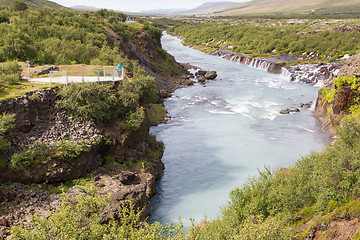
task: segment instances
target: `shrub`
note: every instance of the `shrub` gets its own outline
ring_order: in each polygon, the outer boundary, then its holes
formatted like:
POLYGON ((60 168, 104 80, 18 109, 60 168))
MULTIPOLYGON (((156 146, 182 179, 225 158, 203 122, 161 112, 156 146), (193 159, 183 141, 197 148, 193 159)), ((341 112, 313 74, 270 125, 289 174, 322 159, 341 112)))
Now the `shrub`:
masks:
POLYGON ((12 6, 15 12, 16 11, 24 11, 28 9, 28 7, 26 3, 22 1, 15 0, 13 3, 13 6, 12 6))
POLYGON ((340 88, 347 84, 350 85, 352 90, 357 90, 359 88, 360 80, 355 76, 352 77, 348 76, 344 76, 342 77, 337 77, 334 81, 334 83, 335 87, 340 88))
POLYGON ((102 223, 101 215, 106 211, 106 207, 109 202, 109 197, 101 195, 96 191, 94 185, 88 185, 82 187, 78 186, 82 194, 73 199, 63 194, 61 198, 61 206, 60 210, 53 212, 49 212, 46 217, 38 215, 34 216, 29 223, 25 223, 12 227, 10 233, 12 239, 91 239, 95 240, 99 239, 146 239, 150 240, 181 239, 185 237, 182 231, 182 225, 175 226, 171 224, 168 226, 164 227, 158 223, 150 224, 146 222, 140 221, 140 211, 136 211, 132 203, 119 207, 116 220, 112 214, 108 222, 102 223))
POLYGON ((28 167, 33 164, 35 157, 38 153, 36 146, 32 146, 27 149, 23 149, 23 150, 19 152, 14 154, 11 159, 10 167, 13 169, 17 169, 20 166, 28 167))
POLYGON ((15 126, 14 121, 15 123, 15 114, 2 113, 0 116, 0 151, 3 151, 10 147, 10 145, 8 141, 6 139, 4 135, 15 126))
POLYGON ((143 107, 138 107, 135 112, 130 113, 126 120, 125 130, 135 131, 139 130, 139 129, 141 125, 144 120, 145 116, 145 112, 143 107))
POLYGON ((80 121, 90 121, 94 123, 104 123, 113 117, 116 113, 116 106, 118 102, 114 93, 112 85, 107 84, 87 83, 73 83, 66 87, 65 87, 59 92, 60 100, 57 101, 56 106, 58 108, 62 108, 64 109, 75 118, 80 121))
POLYGON ((47 145, 43 143, 35 143, 27 147, 23 147, 22 151, 14 154, 11 159, 10 167, 14 169, 21 167, 29 167, 37 161, 38 162, 46 162, 52 159, 58 159, 64 162, 72 160, 79 156, 83 152, 88 150, 87 145, 83 142, 75 142, 72 140, 61 140, 61 141, 54 143, 50 145, 47 145))
POLYGON ((12 84, 16 84, 20 81, 21 75, 21 69, 17 62, 8 62, 1 65, 0 66, 0 80, 12 85, 12 84))
POLYGON ((114 157, 109 155, 108 155, 104 157, 105 163, 105 164, 116 163, 116 161, 114 157))
POLYGON ((85 142, 75 142, 71 140, 63 140, 56 143, 52 147, 52 156, 50 157, 61 159, 59 160, 65 161, 69 161, 77 157, 83 152, 88 150, 88 148, 85 142))
POLYGON ((7 167, 7 162, 5 160, 1 159, 0 160, 0 169, 3 169, 7 167))
POLYGON ((334 89, 329 89, 325 87, 321 89, 320 88, 319 93, 321 93, 322 94, 324 98, 328 103, 332 103, 333 102, 336 90, 334 89))

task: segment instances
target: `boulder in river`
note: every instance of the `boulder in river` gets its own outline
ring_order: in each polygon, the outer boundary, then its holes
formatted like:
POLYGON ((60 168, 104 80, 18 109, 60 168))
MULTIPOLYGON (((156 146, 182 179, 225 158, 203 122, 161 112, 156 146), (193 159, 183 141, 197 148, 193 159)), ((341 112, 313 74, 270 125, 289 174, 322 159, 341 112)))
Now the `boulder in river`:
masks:
POLYGON ((282 115, 298 112, 300 112, 300 109, 296 108, 291 108, 293 109, 287 108, 282 110, 281 109, 280 114, 284 114, 282 115))
POLYGON ((208 72, 204 70, 200 70, 194 74, 197 76, 206 76, 204 75, 208 72))
POLYGON ((217 75, 216 71, 207 71, 205 75, 205 78, 211 80, 215 79, 217 76, 217 75))
POLYGON ((205 77, 200 75, 201 76, 197 76, 197 79, 199 83, 205 83, 205 79, 206 81, 205 77))

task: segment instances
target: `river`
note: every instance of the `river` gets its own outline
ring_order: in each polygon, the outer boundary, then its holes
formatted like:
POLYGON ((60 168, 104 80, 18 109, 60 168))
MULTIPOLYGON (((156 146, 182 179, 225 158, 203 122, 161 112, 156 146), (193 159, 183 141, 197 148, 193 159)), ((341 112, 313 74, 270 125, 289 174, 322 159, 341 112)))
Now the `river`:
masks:
POLYGON ((162 39, 163 48, 175 57, 177 61, 191 64, 205 70, 215 70, 218 74, 217 79, 208 81, 205 86, 199 84, 186 88, 176 90, 171 98, 165 99, 165 105, 172 119, 166 124, 162 124, 151 129, 151 133, 166 144, 163 159, 165 170, 163 176, 157 183, 157 189, 158 193, 152 200, 150 221, 158 221, 163 224, 176 221, 180 215, 185 226, 189 226, 191 217, 198 223, 206 216, 214 219, 220 212, 220 207, 228 202, 228 196, 230 191, 246 182, 250 176, 256 176, 258 172, 268 166, 272 169, 276 169, 294 164, 298 159, 314 150, 321 150, 329 141, 329 136, 321 131, 316 118, 312 116, 313 111, 309 109, 303 109, 298 113, 283 115, 279 114, 280 110, 290 107, 296 107, 301 103, 315 102, 317 95, 318 88, 301 83, 291 82, 286 78, 280 75, 270 73, 226 60, 183 46, 180 40, 172 36, 165 34, 162 39))

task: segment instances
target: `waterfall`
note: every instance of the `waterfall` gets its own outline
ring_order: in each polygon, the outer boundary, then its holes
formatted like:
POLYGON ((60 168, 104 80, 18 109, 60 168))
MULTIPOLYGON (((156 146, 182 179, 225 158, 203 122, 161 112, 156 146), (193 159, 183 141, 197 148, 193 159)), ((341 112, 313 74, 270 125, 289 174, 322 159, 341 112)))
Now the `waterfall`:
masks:
POLYGON ((289 70, 288 68, 284 67, 281 68, 281 73, 280 74, 285 77, 289 79, 289 81, 292 77, 292 74, 289 70))
POLYGON ((254 68, 260 69, 265 71, 269 71, 270 68, 273 63, 267 61, 262 59, 252 58, 246 58, 245 62, 244 64, 248 65, 254 68))

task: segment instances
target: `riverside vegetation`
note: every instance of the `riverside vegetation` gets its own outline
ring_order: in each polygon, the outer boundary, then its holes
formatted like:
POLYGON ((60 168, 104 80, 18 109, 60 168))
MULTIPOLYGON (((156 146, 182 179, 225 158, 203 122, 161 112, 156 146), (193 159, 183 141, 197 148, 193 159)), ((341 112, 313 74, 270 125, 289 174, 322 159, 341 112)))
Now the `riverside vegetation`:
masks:
MULTIPOLYGON (((194 225, 184 232, 181 224, 164 226, 157 223, 151 224, 141 220, 140 213, 129 200, 126 205, 118 206, 117 214, 112 214, 105 222, 102 215, 111 200, 110 194, 101 193, 96 189, 94 180, 73 181, 81 193, 73 199, 67 195, 65 189, 61 199, 61 206, 58 210, 49 212, 44 216, 34 215, 29 223, 21 223, 11 228, 10 233, 12 239, 209 239, 296 239, 311 238, 315 235, 321 238, 331 238, 336 233, 326 231, 331 222, 360 218, 359 186, 360 174, 360 124, 355 110, 352 115, 343 121, 336 133, 338 138, 335 143, 319 153, 314 152, 302 158, 292 167, 273 171, 268 169, 259 172, 259 177, 251 178, 243 187, 235 189, 230 193, 230 202, 222 208, 221 214, 217 219, 207 220, 198 225, 194 225)), ((135 62, 119 54, 119 50, 108 42, 106 34, 101 30, 104 24, 126 38, 132 38, 134 33, 146 28, 153 30, 153 35, 158 35, 159 31, 147 24, 127 26, 116 22, 117 13, 103 10, 96 13, 81 13, 64 10, 27 10, 21 14, 5 8, 1 12, 3 21, 0 25, 1 30, 6 33, 4 38, 0 39, 0 61, 26 60, 30 59, 37 63, 80 63, 113 64, 121 61, 133 75, 117 85, 72 84, 58 93, 57 108, 66 110, 75 120, 92 122, 97 125, 105 124, 114 118, 119 117, 128 133, 136 131, 146 115, 144 107, 157 103, 157 92, 154 78, 147 76, 146 71, 135 62), (78 46, 82 53, 78 55, 73 52, 78 46)), ((66 141, 58 143, 49 149, 38 151, 42 146, 29 147, 12 155, 10 162, 1 161, 0 166, 3 170, 12 166, 26 169, 50 158, 67 157, 61 161, 72 161, 80 151, 86 151, 87 145, 80 141, 74 145, 66 141)), ((358 78, 352 76, 336 79, 336 89, 321 90, 328 104, 337 100, 336 93, 345 87, 359 94, 358 78)), ((0 151, 6 151, 11 147, 7 139, 8 134, 14 126, 15 116, 11 114, 1 114, 0 119, 0 151)), ((338 50, 322 53, 334 57, 339 56, 344 53, 357 53, 358 42, 353 42, 352 47, 348 46, 338 50)), ((13 78, 7 76, 18 73, 2 69, 2 76, 9 80, 2 80, 4 85, 11 84, 13 78)), ((258 54, 261 50, 251 47, 239 45, 237 51, 258 54)), ((351 107, 357 109, 359 99, 355 99, 344 111, 348 114, 351 107)), ((280 52, 287 49, 280 46, 270 46, 262 52, 267 53, 275 48, 280 52)), ((243 32, 261 33, 261 27, 249 27, 248 31, 243 32)), ((360 232, 355 228, 351 233, 354 238, 360 238, 360 232)), ((108 163, 116 162, 114 157, 106 156, 104 160, 108 163)), ((317 45, 300 51, 317 51, 317 45)), ((148 145, 158 145, 153 140, 149 140, 148 145)), ((215 37, 205 35, 203 41, 215 37)), ((272 27, 274 34, 283 35, 272 27)), ((144 159, 141 170, 146 172, 144 159)), ((156 155, 162 156, 161 146, 156 155)), ((256 37, 248 40, 250 45, 256 37)), ((354 36, 349 41, 357 41, 354 36)), ((132 165, 122 162, 117 164, 132 165)), ((106 143, 108 139, 100 139, 106 143)))
MULTIPOLYGON (((179 23, 168 29, 168 32, 182 37, 183 41, 186 45, 191 45, 195 48, 209 53, 219 49, 235 52, 241 54, 246 54, 253 57, 270 57, 285 53, 296 56, 300 56, 304 58, 312 52, 317 53, 320 57, 314 60, 334 61, 346 54, 353 55, 358 53, 360 37, 359 27, 360 21, 355 19, 280 19, 263 17, 254 19, 250 18, 232 19, 198 20, 185 20, 180 25, 179 23)), ((165 26, 160 19, 158 25, 165 26)))

